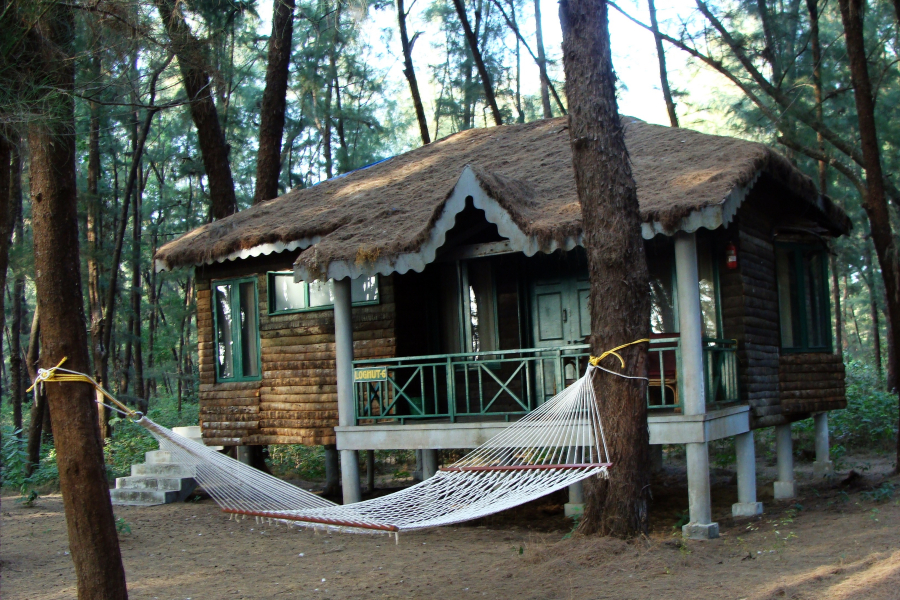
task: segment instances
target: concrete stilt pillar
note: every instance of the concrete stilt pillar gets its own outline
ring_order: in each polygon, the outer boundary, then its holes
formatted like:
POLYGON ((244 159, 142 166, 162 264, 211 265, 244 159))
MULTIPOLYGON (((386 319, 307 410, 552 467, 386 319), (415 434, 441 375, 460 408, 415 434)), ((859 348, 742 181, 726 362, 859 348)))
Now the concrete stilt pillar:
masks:
MULTIPOLYGON (((336 367, 339 426, 356 426, 356 420, 353 387, 353 339, 351 285, 349 278, 333 281, 336 367)), ((359 477, 359 460, 356 450, 341 450, 341 473, 343 497, 344 504, 359 502, 361 498, 361 491, 359 477)))
POLYGON ((357 450, 340 450, 341 468, 341 474, 343 498, 343 504, 349 504, 361 501, 361 488, 359 478, 359 462, 357 450))
POLYGON ((652 472, 657 473, 663 470, 663 445, 659 444, 650 445, 650 464, 652 472))
POLYGON ((423 474, 423 465, 422 450, 415 450, 415 469, 412 475, 415 481, 421 481, 424 479, 423 474))
POLYGON ((568 487, 569 502, 564 505, 564 513, 566 517, 580 518, 583 514, 584 510, 584 499, 583 482, 578 482, 569 486, 568 487))
MULTIPOLYGON (((696 237, 694 233, 679 232, 675 237, 675 259, 679 313, 682 400, 684 415, 698 415, 706 412, 706 402, 703 360, 702 329, 696 237)), ((708 445, 705 441, 686 444, 690 522, 682 528, 683 537, 692 539, 709 539, 718 537, 718 524, 712 522, 709 471, 708 445)))
POLYGON ((814 415, 815 443, 816 459, 813 466, 815 474, 821 476, 828 476, 834 474, 834 466, 830 458, 828 416, 827 411, 814 415))
POLYGON ((325 485, 325 494, 332 494, 336 492, 340 483, 340 474, 338 452, 335 445, 324 445, 325 473, 326 480, 325 485))
POLYGON ((757 502, 756 477, 756 467, 754 437, 753 430, 736 436, 735 437, 737 460, 738 502, 732 505, 732 516, 737 517, 750 517, 762 514, 763 510, 763 503, 757 502))
POLYGON ((252 465, 252 457, 251 450, 250 446, 236 446, 236 459, 240 462, 247 465, 252 465))
POLYGON ((690 539, 712 539, 719 536, 719 528, 717 523, 712 521, 709 470, 708 444, 704 443, 686 443, 686 450, 690 522, 682 527, 683 537, 690 539))
POLYGON ((777 479, 774 484, 774 499, 789 499, 796 496, 796 483, 794 479, 794 472, 792 448, 791 424, 776 426, 777 479))
POLYGON ((422 449, 422 474, 423 480, 432 477, 437 472, 438 466, 438 452, 434 449, 422 449))
POLYGON ((366 453, 367 491, 370 493, 375 489, 375 454, 374 450, 367 450, 366 453))

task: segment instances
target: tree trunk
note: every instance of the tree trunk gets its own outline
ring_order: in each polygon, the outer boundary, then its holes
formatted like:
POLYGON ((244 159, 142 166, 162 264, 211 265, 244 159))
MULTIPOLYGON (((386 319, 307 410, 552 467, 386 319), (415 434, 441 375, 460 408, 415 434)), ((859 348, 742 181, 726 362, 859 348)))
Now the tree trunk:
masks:
POLYGON ((404 8, 404 0, 397 0, 397 8, 399 28, 402 48, 404 59, 404 76, 406 77, 410 90, 416 114, 421 138, 424 146, 431 142, 426 117, 417 82, 412 59, 412 51, 415 38, 410 42, 407 29, 406 19, 408 15, 404 8))
MULTIPOLYGON (((46 410, 46 395, 43 391, 43 387, 39 388, 33 388, 34 400, 30 416, 30 422, 26 449, 27 459, 26 473, 29 477, 40 461, 41 439, 46 410)), ((39 306, 36 306, 33 314, 28 349, 26 355, 25 365, 28 377, 31 382, 35 381, 37 373, 40 343, 40 327, 39 306)))
MULTIPOLYGON (((102 321, 101 354, 100 372, 103 378, 97 381, 108 388, 110 383, 109 372, 109 360, 112 353, 112 338, 114 326, 114 317, 118 288, 117 284, 127 223, 127 219, 132 195, 140 168, 141 159, 152 121, 157 109, 153 107, 148 109, 134 148, 131 166, 127 180, 120 213, 115 224, 116 232, 104 313, 102 321)), ((155 78, 151 83, 151 90, 154 90, 155 78)), ((151 91, 151 106, 153 102, 154 91, 151 91)), ((129 326, 129 333, 133 326, 129 326)))
POLYGON ((834 345, 836 354, 843 356, 843 325, 841 299, 836 256, 831 253, 830 260, 830 265, 832 284, 832 299, 834 314, 835 343, 834 345))
POLYGON ((200 41, 194 36, 174 0, 154 0, 178 60, 190 106, 191 115, 196 128, 203 161, 209 184, 211 214, 214 219, 221 219, 236 212, 237 207, 233 180, 229 162, 229 151, 212 95, 208 68, 203 55, 204 49, 200 41))
MULTIPOLYGON (((606 0, 561 0, 559 11, 563 34, 563 51, 570 136, 576 185, 582 210, 583 229, 591 284, 591 345, 594 356, 621 344, 649 337, 649 283, 636 190, 616 102, 615 78, 611 58, 606 0)), ((613 464, 608 479, 588 482, 582 531, 627 537, 648 531, 649 448, 645 379, 625 379, 598 370, 592 376, 613 464)), ((622 353, 626 376, 646 377, 646 346, 642 344, 626 348, 622 353)))
MULTIPOLYGON (((880 264, 887 300, 887 313, 890 317, 889 327, 894 338, 900 329, 900 258, 891 229, 890 215, 887 204, 874 111, 874 100, 867 68, 866 50, 863 35, 862 0, 839 0, 840 7, 854 92, 862 151, 865 165, 867 195, 862 203, 869 220, 871 236, 880 264)), ((895 468, 900 472, 900 434, 897 438, 897 461, 895 468)), ((894 372, 900 370, 895 363, 894 372)))
POLYGON ((134 394, 138 408, 141 412, 146 413, 143 365, 142 342, 142 294, 141 271, 141 242, 142 220, 142 192, 144 187, 143 176, 141 185, 137 185, 133 200, 132 261, 131 301, 133 320, 132 340, 133 350, 134 380, 134 394))
POLYGON ((661 86, 663 93, 671 126, 677 128, 679 125, 674 102, 669 84, 664 49, 661 36, 660 38, 655 4, 654 0, 648 0, 651 28, 654 35, 659 66, 661 86))
MULTIPOLYGON (((885 382, 885 386, 886 390, 893 393, 897 393, 897 380, 896 361, 896 349, 891 329, 888 326, 886 334, 887 356, 887 364, 885 382)), ((889 307, 885 301, 885 316, 887 323, 891 322, 889 307)))
MULTIPOLYGON (((807 7, 810 20, 810 34, 813 62, 813 83, 816 105, 816 117, 820 122, 824 120, 822 78, 821 67, 822 57, 819 33, 819 23, 818 0, 807 0, 807 7)), ((817 161, 820 193, 826 194, 827 186, 827 163, 823 160, 817 161)), ((825 155, 826 153, 824 138, 821 132, 817 132, 817 144, 820 154, 825 155)))
POLYGON ((10 357, 11 398, 13 405, 13 422, 17 437, 22 438, 23 417, 22 412, 22 407, 24 403, 24 389, 23 384, 25 380, 22 367, 21 328, 23 312, 24 278, 17 276, 15 280, 13 291, 13 302, 12 319, 10 335, 10 357))
MULTIPOLYGON (((102 238, 100 234, 102 215, 98 183, 101 176, 101 164, 99 138, 100 126, 100 104, 92 100, 89 104, 90 112, 88 149, 86 229, 88 284, 88 293, 90 317, 90 332, 93 372, 94 379, 103 385, 107 385, 107 380, 103 357, 103 304, 101 288, 100 258, 102 251, 102 238)), ((111 434, 108 425, 110 414, 104 405, 98 405, 99 422, 102 439, 106 439, 111 434)), ((91 76, 99 82, 102 72, 99 52, 95 52, 91 59, 91 76)))
POLYGON ((292 47, 293 15, 296 0, 274 0, 272 31, 269 40, 266 82, 261 105, 259 143, 257 158, 256 185, 254 199, 255 204, 277 197, 279 179, 281 168, 281 147, 285 122, 286 98, 289 76, 289 66, 292 47))
POLYGON ((468 45, 483 85, 486 100, 490 108, 496 126, 503 125, 503 118, 497 105, 489 75, 479 48, 477 36, 473 31, 470 25, 463 0, 453 0, 454 5, 464 31, 468 45))
POLYGON ((339 78, 335 72, 334 87, 337 119, 336 128, 339 143, 338 160, 338 174, 345 173, 350 170, 349 161, 349 151, 345 133, 345 122, 342 105, 341 94, 341 88, 339 78))
MULTIPOLYGON (((13 155, 13 141, 10 134, 4 128, 0 127, 0 334, 5 330, 5 295, 9 256, 9 250, 10 240, 13 228, 13 217, 11 197, 11 177, 12 173, 11 162, 13 155)), ((0 335, 0 358, 2 355, 2 335, 0 335)))
MULTIPOLYGON (((22 410, 25 400, 25 372, 23 365, 21 343, 22 321, 25 308, 24 304, 25 278, 22 273, 16 273, 13 288, 13 319, 11 328, 10 367, 12 382, 11 390, 14 409, 14 426, 15 430, 21 430, 23 425, 22 410)), ((15 236, 15 246, 20 252, 24 247, 24 228, 23 217, 21 140, 16 136, 12 139, 10 197, 15 236)))
POLYGON ((870 319, 872 323, 872 331, 871 340, 873 351, 873 358, 879 381, 883 381, 883 367, 881 351, 880 326, 880 322, 879 313, 877 305, 877 276, 873 266, 870 249, 867 244, 863 256, 866 272, 863 277, 867 287, 869 294, 870 319))
POLYGON ((540 80, 540 90, 543 113, 543 118, 548 119, 553 117, 549 96, 549 78, 547 74, 545 49, 543 42, 541 17, 540 0, 534 0, 535 26, 535 30, 539 72, 540 80))
MULTIPOLYGON (((44 13, 37 26, 39 33, 34 80, 43 82, 54 90, 54 110, 42 123, 33 122, 29 128, 30 165, 36 294, 41 315, 42 360, 45 367, 51 367, 67 357, 66 368, 84 373, 90 370, 86 322, 84 313, 78 239, 74 104, 73 98, 75 61, 68 53, 76 31, 73 7, 58 3, 44 13)), ((110 498, 93 388, 87 383, 46 384, 48 404, 54 426, 54 438, 70 548, 76 574, 78 597, 84 599, 125 599, 127 595, 125 576, 110 498)))

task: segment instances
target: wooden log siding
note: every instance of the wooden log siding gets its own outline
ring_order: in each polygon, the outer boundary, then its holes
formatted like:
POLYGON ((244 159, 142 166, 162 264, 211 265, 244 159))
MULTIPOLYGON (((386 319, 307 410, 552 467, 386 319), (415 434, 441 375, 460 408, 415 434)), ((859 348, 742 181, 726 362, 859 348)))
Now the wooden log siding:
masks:
POLYGON ((754 428, 786 423, 790 420, 783 414, 779 387, 780 341, 778 303, 775 270, 775 259, 771 217, 745 203, 739 210, 734 223, 723 233, 723 243, 732 242, 738 247, 738 269, 721 269, 720 278, 724 335, 738 340, 739 377, 742 395, 751 407, 751 421, 754 428))
MULTIPOLYGON (((215 378, 215 348, 209 280, 197 281, 197 297, 200 385, 200 417, 203 436, 208 444, 228 446, 235 445, 299 444, 318 445, 335 443, 334 427, 338 422, 335 370, 334 328, 333 311, 327 310, 277 315, 268 315, 267 275, 262 274, 257 277, 258 286, 262 377, 260 381, 216 383, 215 378)), ((379 277, 380 304, 353 308, 354 338, 354 354, 356 358, 386 358, 396 356, 394 287, 392 277, 379 277)))
POLYGON ((772 217, 749 203, 739 209, 734 223, 721 235, 721 243, 734 242, 738 249, 738 268, 734 270, 721 269, 720 279, 724 336, 738 340, 739 373, 742 395, 751 406, 751 424, 755 428, 779 425, 803 418, 811 412, 844 408, 846 404, 844 385, 844 367, 840 356, 828 353, 780 354, 780 321, 777 288, 772 217))
POLYGON ((845 370, 841 355, 826 353, 799 353, 781 355, 779 368, 781 405, 784 412, 790 415, 841 409, 846 408, 845 381, 845 370))

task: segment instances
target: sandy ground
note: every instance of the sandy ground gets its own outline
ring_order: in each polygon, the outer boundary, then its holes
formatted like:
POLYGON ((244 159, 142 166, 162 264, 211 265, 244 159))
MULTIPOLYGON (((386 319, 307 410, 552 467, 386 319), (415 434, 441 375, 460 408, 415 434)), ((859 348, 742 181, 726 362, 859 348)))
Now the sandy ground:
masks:
MULTIPOLYGON (((672 466, 656 481, 653 531, 648 538, 630 541, 568 535, 572 524, 561 516, 560 496, 466 526, 400 535, 399 546, 388 536, 313 533, 306 529, 230 520, 209 500, 147 508, 116 507, 116 513, 132 530, 120 536, 131 599, 261 599, 274 598, 351 599, 356 598, 633 599, 900 599, 900 479, 885 479, 886 461, 875 458, 862 479, 842 484, 846 472, 830 481, 801 480, 801 496, 792 502, 773 502, 770 482, 760 481, 760 499, 766 503, 766 514, 759 519, 735 521, 728 514, 735 493, 733 479, 727 471, 717 471, 713 479, 714 511, 723 535, 715 541, 683 543, 672 527, 687 504, 682 471, 672 466), (878 503, 870 491, 885 482, 899 487, 894 498, 878 503)), ((42 496, 34 508, 24 508, 11 497, 2 498, 1 594, 3 599, 74 599, 74 572, 68 549, 60 496, 42 496)))

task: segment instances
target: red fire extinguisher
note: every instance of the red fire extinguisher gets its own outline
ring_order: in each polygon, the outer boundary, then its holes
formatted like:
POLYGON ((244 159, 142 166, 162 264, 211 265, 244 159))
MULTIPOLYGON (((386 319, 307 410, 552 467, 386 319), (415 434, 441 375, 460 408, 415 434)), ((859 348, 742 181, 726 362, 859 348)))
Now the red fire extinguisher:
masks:
POLYGON ((736 269, 738 265, 737 258, 737 253, 736 246, 732 243, 730 241, 726 247, 726 267, 729 269, 736 269))

